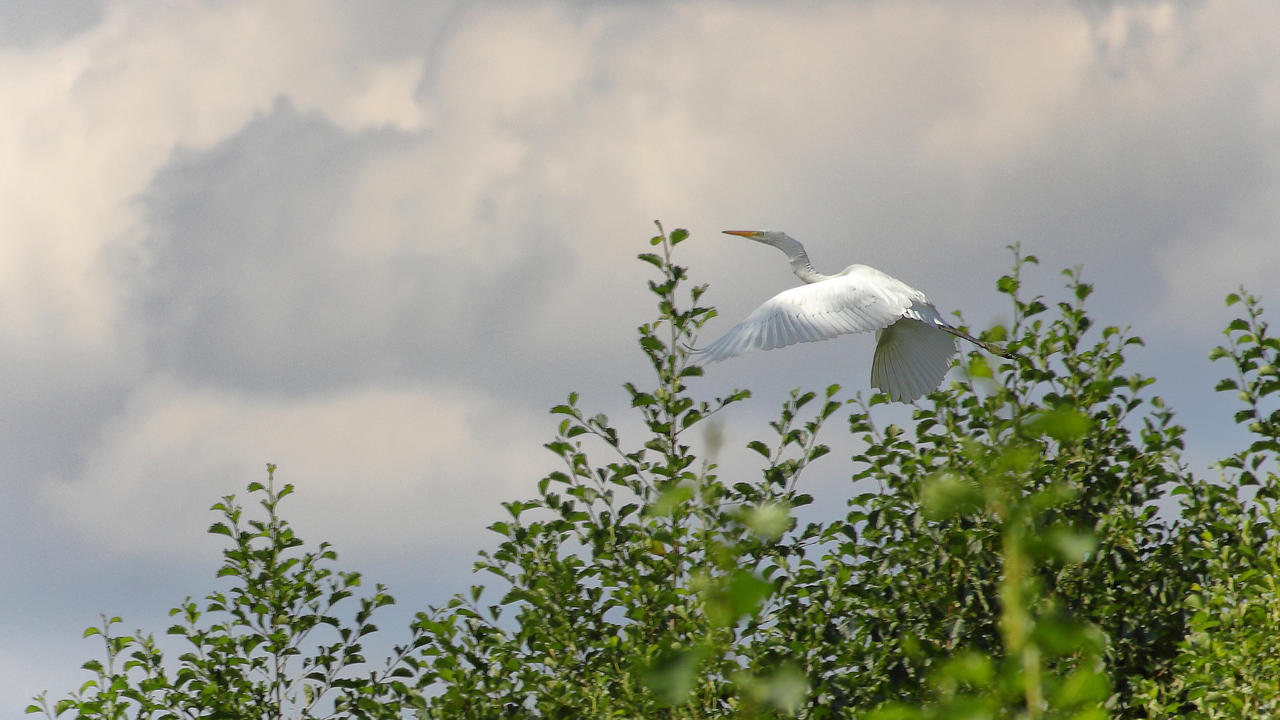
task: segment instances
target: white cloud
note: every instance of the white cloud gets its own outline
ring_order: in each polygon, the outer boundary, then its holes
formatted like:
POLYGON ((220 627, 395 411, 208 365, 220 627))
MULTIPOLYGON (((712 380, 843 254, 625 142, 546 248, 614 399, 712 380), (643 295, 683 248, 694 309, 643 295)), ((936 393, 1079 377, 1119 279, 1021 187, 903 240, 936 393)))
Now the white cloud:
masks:
POLYGON ((426 93, 436 107, 439 118, 456 130, 469 126, 482 132, 505 130, 518 133, 523 130, 561 124, 567 114, 571 114, 589 76, 593 74, 592 55, 601 49, 595 44, 598 23, 582 21, 568 6, 547 3, 514 5, 479 4, 442 44, 436 56, 426 93))
POLYGON ((124 412, 106 426, 80 477, 47 482, 42 489, 43 511, 102 553, 177 559, 208 550, 203 530, 213 520, 208 507, 224 494, 235 493, 247 504, 246 483, 266 480, 265 461, 279 464, 277 483, 291 482, 299 488, 284 513, 306 538, 329 540, 360 555, 405 551, 426 557, 442 550, 475 548, 488 520, 501 517, 496 500, 530 495, 542 468, 552 469, 554 458, 539 445, 551 427, 491 399, 444 388, 386 387, 295 400, 198 390, 160 379, 140 389, 124 412))

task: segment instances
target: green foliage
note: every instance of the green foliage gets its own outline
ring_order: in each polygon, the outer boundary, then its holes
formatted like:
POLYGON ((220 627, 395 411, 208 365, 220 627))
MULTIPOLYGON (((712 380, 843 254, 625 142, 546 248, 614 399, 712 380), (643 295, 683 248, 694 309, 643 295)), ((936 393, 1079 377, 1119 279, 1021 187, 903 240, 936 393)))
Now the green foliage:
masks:
POLYGON ((249 492, 260 495, 265 518, 249 520, 231 495, 212 507, 223 518, 208 529, 231 540, 217 575, 234 581, 231 590, 210 593, 201 604, 189 598, 169 613, 179 620, 167 633, 184 639, 189 648, 171 669, 152 635, 117 636, 111 632, 120 619, 103 617, 102 626, 87 629, 84 636, 101 636, 106 650, 105 661, 91 660, 82 666, 95 676, 77 691, 50 706, 43 694, 26 711, 56 718, 69 712, 76 718, 245 718, 318 717, 397 718, 422 702, 405 679, 417 677, 421 666, 413 651, 423 640, 416 634, 376 671, 356 674, 366 664, 362 641, 378 629, 371 620, 377 609, 395 602, 380 584, 372 594, 357 601, 359 607, 349 621, 337 615, 338 607, 353 598, 362 581, 359 573, 331 570, 337 554, 324 542, 315 551, 301 551, 303 542, 277 513, 279 502, 293 492, 293 486, 274 487, 274 466, 268 465, 268 484, 250 483, 249 492), (305 650, 307 643, 316 643, 313 653, 305 650))
POLYGON ((1012 321, 981 333, 1020 355, 1008 363, 973 349, 959 361, 963 376, 912 408, 910 426, 884 425, 877 416, 886 396, 841 398, 839 386, 791 392, 767 436, 744 447, 762 463, 757 477, 722 477, 717 416, 750 396, 744 389, 706 400, 695 392, 702 371, 687 351, 714 312, 672 256, 689 233, 660 227, 642 261, 658 273, 648 286, 657 303, 657 319, 638 328, 639 344, 654 373, 648 382, 623 385, 643 431, 627 439, 607 417, 583 409, 575 393, 551 410, 559 422, 547 448, 562 462, 528 497, 501 503, 507 515, 490 526, 498 543, 475 564, 483 581, 419 615, 382 672, 355 675, 373 611, 391 600, 380 587, 346 625, 331 612, 359 583, 359 575, 328 571, 331 549, 306 554, 275 510, 284 491, 258 486, 267 520, 244 522, 231 498, 214 507, 226 518, 210 530, 232 539, 221 573, 237 585, 174 610, 183 622, 171 629, 194 647, 170 670, 149 636, 113 637, 105 617, 106 661, 85 664, 96 678, 67 700, 30 709, 92 717, 308 717, 326 702, 343 716, 447 718, 711 717, 944 718, 1263 717, 1280 713, 1280 510, 1275 458, 1280 452, 1280 341, 1270 335, 1257 300, 1241 292, 1227 298, 1246 310, 1211 356, 1232 362, 1235 374, 1217 386, 1242 402, 1235 419, 1252 434, 1248 447, 1222 461, 1222 480, 1200 480, 1182 465, 1183 430, 1145 376, 1125 369, 1125 353, 1142 340, 1117 327, 1099 327, 1084 309, 1093 288, 1071 269, 1060 301, 1022 294, 1038 261, 1014 248, 1012 270, 995 285, 1010 301, 1012 321), (830 454, 819 434, 840 415, 856 441, 846 508, 802 524, 793 511, 814 501, 801 483, 808 466, 830 454), (334 637, 304 657, 300 642, 320 629, 334 637), (705 458, 692 451, 695 431, 709 441, 705 458))
MULTIPOLYGON (((996 669, 1017 668, 1031 646, 1041 660, 1021 666, 1021 680, 1002 672, 1000 679, 1018 686, 1056 680, 1098 688, 1089 678, 1100 650, 1115 695, 1109 703, 1127 714, 1131 679, 1162 671, 1173 661, 1184 618, 1177 603, 1194 579, 1175 565, 1171 532, 1158 521, 1153 503, 1173 481, 1182 432, 1159 398, 1142 398, 1150 379, 1121 373, 1124 349, 1141 341, 1111 326, 1096 334, 1082 304, 1092 290, 1075 271, 1068 271, 1068 300, 1057 303, 1054 316, 1043 298, 1020 298, 1021 272, 1036 259, 1015 254, 1014 270, 997 284, 1013 301, 1013 325, 988 336, 1002 339, 1025 360, 992 368, 987 357, 974 350, 964 361, 969 380, 931 395, 932 403, 913 410, 913 428, 877 428, 867 407, 850 415, 850 428, 865 444, 853 479, 868 490, 852 498, 845 521, 827 527, 823 555, 802 562, 797 584, 811 602, 777 618, 777 638, 805 657, 813 688, 810 717, 834 717, 885 703, 932 703, 938 685, 978 656, 996 669), (1010 603, 1026 608, 1011 616, 1010 603)), ((1024 695, 1022 706, 1033 717, 1040 710, 1026 703, 1053 696, 1044 690, 1024 695)), ((877 394, 871 406, 887 401, 877 394)))
MULTIPOLYGON (((1095 626, 1073 619, 1062 606, 1061 599, 1046 593, 1035 568, 1083 561, 1096 550, 1093 534, 1053 527, 1039 533, 1040 517, 1074 499, 1074 493, 1062 486, 1050 486, 1027 495, 1022 482, 1035 456, 1027 447, 1014 446, 978 460, 976 477, 962 477, 948 470, 926 481, 923 489, 925 513, 936 521, 981 512, 999 527, 1001 575, 997 589, 1000 610, 998 620, 1000 653, 983 653, 970 649, 944 659, 929 673, 925 686, 933 701, 915 706, 897 701, 886 704, 870 715, 878 720, 942 718, 1047 717, 1081 718, 1100 717, 1110 686, 1100 659, 1105 642, 1095 626)), ((1060 442, 1079 441, 1087 425, 1082 415, 1059 410, 1038 417, 1027 425, 1060 442)), ((918 640, 908 643, 918 653, 918 640)))
POLYGON ((756 634, 768 616, 763 610, 791 570, 789 556, 796 544, 781 539, 793 524, 787 511, 811 500, 796 488, 806 464, 827 452, 815 439, 820 426, 840 408, 833 386, 822 395, 794 392, 773 427, 779 438, 775 446, 752 445, 769 459, 762 482, 729 484, 720 479, 712 462, 699 463, 686 439, 695 428, 749 394, 742 390, 708 402, 692 400, 686 383, 702 374, 685 351, 713 311, 697 305, 706 287, 690 288, 688 308, 679 305, 686 270, 670 262, 673 249, 688 237, 684 230, 653 237, 654 252, 639 256, 661 273, 648 287, 657 299, 659 319, 639 327, 640 345, 656 374, 653 386, 624 385, 648 432, 644 442, 628 446, 604 415, 587 415, 574 395, 551 411, 562 417, 556 438, 546 446, 563 462, 563 469, 541 479, 534 499, 504 504, 511 517, 490 527, 503 538, 495 552, 483 554, 477 569, 497 576, 506 592, 490 606, 461 595, 427 621, 436 668, 446 682, 443 692, 430 701, 429 718, 489 718, 521 711, 544 717, 703 717, 794 708, 804 695, 803 676, 792 663, 743 655, 742 639, 756 634), (593 462, 585 445, 588 440, 608 454, 607 462, 593 462))
POLYGON ((1174 491, 1185 495, 1182 534, 1187 562, 1197 565, 1199 576, 1184 599, 1189 621, 1170 679, 1143 687, 1150 717, 1225 718, 1280 717, 1280 547, 1280 479, 1274 467, 1280 448, 1280 385, 1276 368, 1280 366, 1280 338, 1271 335, 1257 299, 1242 291, 1227 296, 1227 305, 1243 304, 1244 316, 1233 320, 1224 331, 1229 341, 1210 352, 1211 359, 1231 361, 1234 375, 1219 382, 1217 390, 1234 394, 1243 407, 1235 415, 1235 421, 1246 427, 1253 439, 1246 448, 1219 462, 1225 473, 1222 484, 1185 485, 1174 491))

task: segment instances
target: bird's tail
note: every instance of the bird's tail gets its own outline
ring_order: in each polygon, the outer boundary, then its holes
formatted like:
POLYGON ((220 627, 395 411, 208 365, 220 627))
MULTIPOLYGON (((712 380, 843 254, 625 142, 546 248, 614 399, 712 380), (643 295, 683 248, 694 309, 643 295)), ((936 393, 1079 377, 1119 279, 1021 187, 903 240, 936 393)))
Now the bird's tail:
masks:
POLYGON ((958 338, 964 339, 993 354, 1011 360, 1022 359, 1022 356, 995 343, 981 340, 974 337, 956 328, 946 325, 939 325, 940 329, 958 338))

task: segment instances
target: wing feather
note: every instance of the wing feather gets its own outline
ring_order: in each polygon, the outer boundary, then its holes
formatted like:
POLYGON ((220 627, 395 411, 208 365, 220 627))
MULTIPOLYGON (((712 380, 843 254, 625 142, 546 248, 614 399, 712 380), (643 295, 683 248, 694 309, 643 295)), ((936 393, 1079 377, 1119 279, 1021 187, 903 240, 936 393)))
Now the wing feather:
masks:
POLYGON ((803 342, 814 342, 852 333, 868 332, 888 328, 915 304, 921 301, 927 304, 927 298, 903 284, 866 266, 852 266, 842 274, 814 283, 784 291, 764 303, 720 338, 698 352, 708 362, 716 362, 753 350, 768 350, 803 342))
POLYGON ((893 354, 888 367, 890 380, 892 384, 890 390, 891 399, 905 402, 915 398, 916 382, 909 368, 909 358, 903 357, 903 347, 896 343, 893 347, 893 354))
POLYGON ((884 391, 892 400, 904 402, 913 401, 937 388, 945 376, 956 350, 954 338, 933 326, 905 316, 880 334, 872 364, 872 386, 884 391))

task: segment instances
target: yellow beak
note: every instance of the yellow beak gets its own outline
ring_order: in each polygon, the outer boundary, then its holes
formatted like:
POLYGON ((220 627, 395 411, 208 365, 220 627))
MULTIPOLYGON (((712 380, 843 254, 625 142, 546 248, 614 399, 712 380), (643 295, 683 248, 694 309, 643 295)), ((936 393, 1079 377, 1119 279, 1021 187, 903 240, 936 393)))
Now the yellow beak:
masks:
POLYGON ((760 234, 760 231, 732 230, 728 230, 723 233, 740 236, 748 238, 752 238, 760 234))

